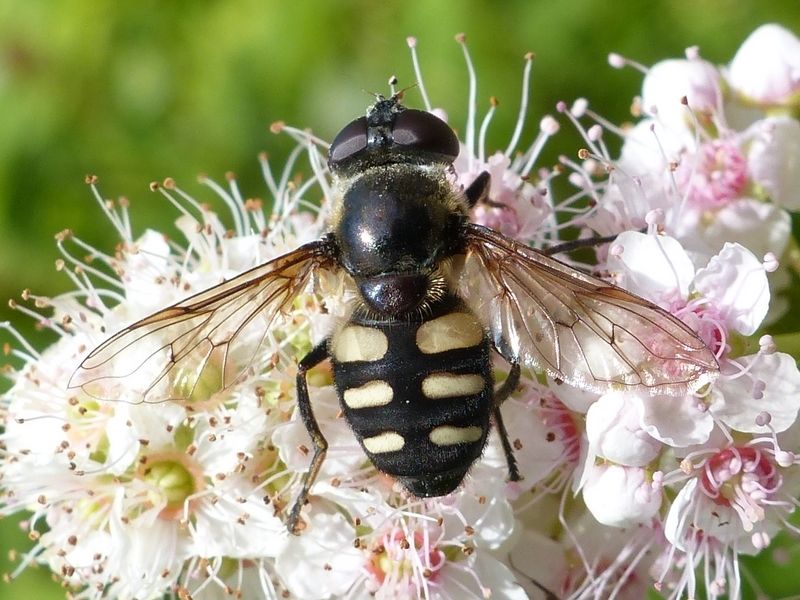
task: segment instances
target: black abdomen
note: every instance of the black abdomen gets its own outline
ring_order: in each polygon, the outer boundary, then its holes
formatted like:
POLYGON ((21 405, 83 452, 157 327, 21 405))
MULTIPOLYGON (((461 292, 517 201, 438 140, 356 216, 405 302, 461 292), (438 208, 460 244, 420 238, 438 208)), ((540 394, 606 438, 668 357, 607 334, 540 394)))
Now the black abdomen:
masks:
POLYGON ((410 321, 387 321, 373 320, 357 313, 332 339, 331 350, 335 383, 344 414, 369 457, 378 469, 399 479, 410 492, 421 497, 446 495, 457 487, 474 461, 481 455, 488 433, 493 387, 488 339, 476 317, 454 296, 449 296, 435 304, 429 313, 410 321))

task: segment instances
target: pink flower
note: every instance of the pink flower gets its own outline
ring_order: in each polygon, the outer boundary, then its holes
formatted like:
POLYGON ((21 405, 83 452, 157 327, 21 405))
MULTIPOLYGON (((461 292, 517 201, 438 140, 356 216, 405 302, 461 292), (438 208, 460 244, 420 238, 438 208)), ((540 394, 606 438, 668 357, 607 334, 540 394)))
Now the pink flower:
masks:
POLYGON ((687 191, 689 201, 695 204, 701 209, 715 209, 728 202, 739 198, 744 190, 748 180, 748 174, 746 157, 738 146, 730 140, 718 139, 702 144, 698 149, 694 160, 680 162, 676 176, 679 186, 687 191))
POLYGON ((680 597, 684 592, 694 597, 696 587, 695 564, 705 564, 705 585, 712 600, 728 590, 731 598, 738 598, 741 583, 736 555, 741 554, 754 554, 766 547, 781 527, 795 528, 788 523, 787 516, 794 510, 793 489, 787 486, 786 477, 795 463, 795 455, 780 449, 777 439, 766 437, 696 452, 684 459, 676 476, 687 481, 673 502, 665 522, 665 534, 672 545, 683 553, 684 557, 667 552, 661 557, 659 581, 670 589, 672 597, 680 597))

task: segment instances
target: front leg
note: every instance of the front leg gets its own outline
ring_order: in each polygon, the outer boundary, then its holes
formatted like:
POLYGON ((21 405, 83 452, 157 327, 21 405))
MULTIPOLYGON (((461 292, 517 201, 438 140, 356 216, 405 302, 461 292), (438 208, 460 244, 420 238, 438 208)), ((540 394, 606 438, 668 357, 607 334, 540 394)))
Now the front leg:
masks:
POLYGON ((317 476, 328 448, 328 444, 322 433, 314 416, 308 392, 307 381, 307 372, 321 362, 329 357, 328 344, 328 338, 315 347, 300 361, 296 380, 297 402, 302 421, 311 438, 314 448, 312 460, 308 470, 303 477, 301 490, 289 514, 286 525, 290 533, 299 534, 300 529, 298 528, 301 510, 307 501, 309 491, 317 476))
MULTIPOLYGON (((587 238, 583 238, 561 243, 541 250, 541 253, 547 256, 552 256, 556 254, 572 252, 572 251, 587 248, 594 248, 600 245, 613 242, 617 238, 619 234, 615 234, 607 236, 598 236, 587 238)), ((646 233, 647 229, 640 229, 640 233, 646 233)))

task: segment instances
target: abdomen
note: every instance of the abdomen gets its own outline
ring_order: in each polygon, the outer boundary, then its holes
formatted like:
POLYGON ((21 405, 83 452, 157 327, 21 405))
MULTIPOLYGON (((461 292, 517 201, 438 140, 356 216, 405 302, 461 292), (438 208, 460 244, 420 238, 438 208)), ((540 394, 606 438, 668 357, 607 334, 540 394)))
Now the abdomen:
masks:
POLYGON ((488 340, 477 318, 454 296, 448 296, 436 304, 428 314, 409 321, 378 321, 357 313, 332 337, 331 350, 335 382, 343 412, 368 456, 378 469, 397 478, 414 495, 424 497, 445 495, 457 487, 474 461, 481 455, 488 434, 493 388, 488 340))

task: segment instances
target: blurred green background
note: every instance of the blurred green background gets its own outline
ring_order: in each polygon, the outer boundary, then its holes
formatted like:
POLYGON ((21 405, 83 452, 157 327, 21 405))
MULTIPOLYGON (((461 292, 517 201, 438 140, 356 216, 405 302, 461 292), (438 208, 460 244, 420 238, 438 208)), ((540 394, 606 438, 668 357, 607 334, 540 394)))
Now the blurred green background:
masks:
MULTIPOLYGON (((710 0, 640 1, 576 0, 564 2, 505 1, 417 2, 229 0, 115 2, 100 0, 0 0, 0 299, 16 297, 23 287, 51 295, 70 288, 65 276, 55 275, 53 234, 67 227, 101 248, 110 249, 116 240, 83 182, 84 174, 97 173, 105 197, 128 196, 137 232, 148 225, 169 232, 172 216, 161 197, 148 191, 148 182, 170 176, 202 200, 211 197, 194 179, 200 171, 220 180, 228 170, 235 171, 245 196, 264 196, 256 155, 266 149, 279 165, 292 143, 268 132, 269 123, 281 119, 330 139, 345 122, 362 113, 370 98, 364 90, 385 92, 388 75, 398 74, 401 86, 414 82, 405 36, 417 35, 427 88, 435 105, 446 107, 454 125, 465 121, 466 73, 454 33, 466 32, 479 75, 479 100, 485 109, 492 94, 502 103, 489 139, 505 147, 516 117, 523 54, 530 49, 537 54, 527 140, 532 139, 540 117, 562 99, 589 98, 595 109, 615 121, 624 120, 642 79, 633 70, 615 71, 606 65, 607 52, 616 51, 647 64, 668 57, 680 57, 687 46, 698 44, 705 58, 725 64, 750 31, 763 22, 777 21, 800 33, 800 5, 797 0, 763 2, 710 0)), ((799 561, 780 566, 769 553, 747 565, 772 599, 800 591, 799 561)), ((0 599, 64 597, 41 569, 24 574, 17 582, 0 586, 0 599)), ((11 518, 0 522, 0 573, 13 568, 5 556, 10 547, 29 547, 11 518)), ((578 143, 563 134, 546 156, 575 152, 578 143)), ((2 302, 0 319, 21 322, 2 302)), ((795 541, 782 540, 791 558, 798 560, 795 541)), ((421 104, 412 90, 408 102, 421 104)))

